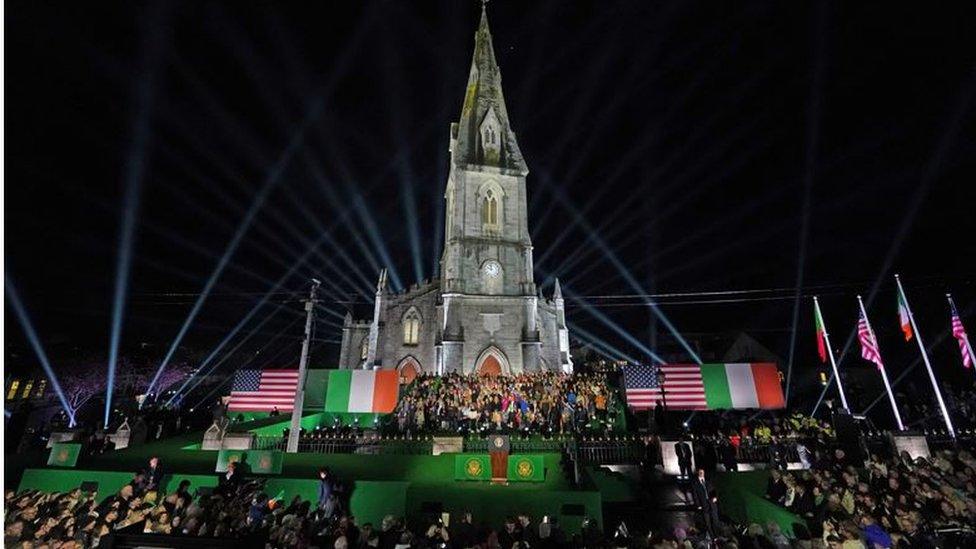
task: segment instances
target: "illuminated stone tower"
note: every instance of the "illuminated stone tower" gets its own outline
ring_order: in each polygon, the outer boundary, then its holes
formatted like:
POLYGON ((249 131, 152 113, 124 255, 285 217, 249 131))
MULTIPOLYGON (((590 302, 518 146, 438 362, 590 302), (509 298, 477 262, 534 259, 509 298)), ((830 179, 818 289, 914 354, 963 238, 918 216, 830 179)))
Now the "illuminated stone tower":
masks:
POLYGON ((401 295, 390 295, 383 275, 379 282, 372 321, 354 321, 348 317, 344 329, 342 367, 393 367, 423 371, 504 374, 544 370, 572 371, 562 295, 558 288, 550 301, 538 296, 533 271, 533 248, 527 222, 526 177, 529 171, 512 130, 502 90, 502 80, 493 49, 487 16, 483 6, 459 120, 450 126, 450 169, 445 188, 445 244, 441 259, 441 279, 414 287, 401 295))

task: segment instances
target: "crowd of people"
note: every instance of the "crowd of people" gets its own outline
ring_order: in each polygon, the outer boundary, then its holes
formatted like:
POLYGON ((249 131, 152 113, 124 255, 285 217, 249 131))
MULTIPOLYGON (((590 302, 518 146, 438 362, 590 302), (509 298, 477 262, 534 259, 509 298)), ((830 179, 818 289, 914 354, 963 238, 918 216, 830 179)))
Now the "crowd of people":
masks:
MULTIPOLYGON (((216 487, 194 490, 189 480, 183 480, 167 494, 161 484, 163 476, 159 460, 154 457, 145 468, 117 492, 100 501, 96 491, 85 492, 81 488, 62 493, 30 490, 17 494, 10 490, 5 493, 5 547, 96 547, 105 536, 115 532, 129 534, 156 534, 193 537, 246 538, 250 543, 280 547, 310 546, 312 541, 347 536, 355 527, 351 516, 345 513, 348 503, 347 487, 324 468, 319 475, 318 503, 304 501, 297 496, 289 502, 282 501, 282 494, 270 497, 264 490, 265 481, 245 478, 244 467, 232 462, 220 476, 216 487)), ((368 524, 362 530, 368 533, 368 524)))
POLYGON ((547 372, 493 377, 450 374, 444 376, 420 375, 405 390, 394 413, 396 430, 402 433, 476 431, 529 431, 535 433, 570 433, 612 425, 622 405, 615 390, 608 385, 605 373, 571 374, 547 372))
POLYGON ((766 463, 768 467, 785 470, 789 462, 797 462, 807 468, 816 460, 827 454, 836 444, 833 428, 826 422, 797 413, 783 414, 772 412, 762 415, 754 413, 728 412, 712 414, 703 414, 696 417, 694 423, 686 425, 676 437, 685 442, 693 442, 688 447, 681 478, 689 478, 692 461, 702 467, 710 474, 719 470, 735 472, 739 470, 739 463, 766 463))
POLYGON ((604 547, 603 534, 595 522, 587 519, 579 533, 571 536, 564 531, 557 520, 546 516, 536 522, 527 514, 514 514, 497 527, 475 522, 471 511, 463 511, 452 521, 449 513, 433 514, 413 524, 393 516, 385 516, 380 524, 359 523, 349 511, 349 488, 326 468, 318 474, 317 502, 296 497, 285 502, 281 493, 271 497, 265 490, 265 480, 247 479, 238 464, 230 463, 214 489, 194 489, 189 480, 183 480, 168 494, 161 485, 162 469, 154 457, 148 466, 117 492, 100 501, 96 492, 77 489, 62 493, 28 490, 18 494, 9 489, 5 495, 5 547, 55 548, 96 547, 110 534, 153 534, 169 536, 167 543, 179 544, 180 537, 240 539, 243 546, 278 547, 315 547, 341 549, 434 549, 486 547, 519 548, 604 547))
POLYGON ((772 471, 765 496, 805 519, 811 536, 830 544, 855 544, 860 541, 866 547, 939 547, 939 532, 957 529, 971 532, 976 526, 976 458, 966 450, 937 452, 930 459, 920 458, 912 460, 906 452, 887 459, 872 454, 864 467, 850 460, 843 450, 836 449, 830 457, 815 462, 812 469, 797 471, 772 471))
MULTIPOLYGON (((903 422, 914 429, 942 430, 946 427, 940 409, 934 398, 913 398, 910 394, 900 393, 897 398, 903 422)), ((946 383, 943 388, 943 397, 947 407, 951 412, 956 429, 976 428, 976 389, 969 387, 957 387, 946 383)))

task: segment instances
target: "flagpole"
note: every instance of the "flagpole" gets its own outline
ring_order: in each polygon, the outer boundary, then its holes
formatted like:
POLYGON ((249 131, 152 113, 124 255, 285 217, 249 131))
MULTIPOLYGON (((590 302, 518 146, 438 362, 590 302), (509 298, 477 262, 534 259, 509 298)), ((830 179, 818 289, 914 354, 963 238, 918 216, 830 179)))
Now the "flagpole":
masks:
POLYGON ((828 357, 829 356, 835 380, 836 380, 842 404, 845 410, 850 412, 843 389, 839 373, 831 347, 828 333, 826 329, 822 314, 820 310, 818 298, 814 296, 814 302, 816 313, 822 324, 824 332, 823 336, 826 344, 828 357))
POLYGON ((906 307, 914 335, 922 355, 924 363, 927 369, 929 376, 949 433, 954 440, 956 435, 939 387, 936 379, 920 334, 898 274, 895 274, 897 288, 906 307))
MULTIPOLYGON (((973 353, 973 349, 970 342, 967 334, 964 340, 970 356, 972 360, 976 360, 976 354, 973 353)), ((950 294, 947 293, 946 296, 950 304, 951 309, 954 314, 958 316, 958 311, 950 294)), ((974 365, 974 370, 976 370, 976 365, 974 365)), ((961 323, 961 316, 960 321, 961 323)))
MULTIPOLYGON (((886 372, 885 368, 882 366, 878 368, 880 372, 890 401, 891 407, 895 417, 897 425, 900 431, 904 431, 905 429, 898 409, 896 403, 886 372)), ((880 345, 877 341, 877 338, 868 318, 862 299, 860 294, 857 297, 861 313, 864 319, 868 329, 871 333, 875 340, 875 344, 878 348, 878 356, 881 357, 880 349, 880 345)))

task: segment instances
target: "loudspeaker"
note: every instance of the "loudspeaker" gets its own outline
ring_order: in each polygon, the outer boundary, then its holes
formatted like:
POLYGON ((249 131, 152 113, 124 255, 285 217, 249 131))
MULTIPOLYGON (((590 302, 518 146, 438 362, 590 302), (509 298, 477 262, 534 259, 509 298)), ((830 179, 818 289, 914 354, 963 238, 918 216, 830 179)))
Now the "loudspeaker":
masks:
POLYGON ((586 516, 585 506, 581 504, 563 504, 561 508, 561 515, 566 516, 586 516))
POLYGON ((833 420, 837 441, 851 464, 859 467, 862 466, 865 459, 865 455, 862 447, 859 428, 855 420, 850 414, 843 410, 834 411, 833 420))

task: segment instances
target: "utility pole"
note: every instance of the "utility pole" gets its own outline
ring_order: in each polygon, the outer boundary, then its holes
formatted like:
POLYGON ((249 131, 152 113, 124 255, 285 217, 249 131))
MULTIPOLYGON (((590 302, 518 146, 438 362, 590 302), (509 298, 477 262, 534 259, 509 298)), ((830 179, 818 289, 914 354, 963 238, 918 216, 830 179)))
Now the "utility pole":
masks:
POLYGON ((301 420, 303 409, 305 384, 308 358, 312 333, 313 314, 316 301, 316 291, 320 284, 319 280, 313 278, 309 297, 305 304, 305 308, 307 315, 305 327, 305 333, 300 361, 298 380, 293 408, 287 448, 287 453, 297 453, 301 426, 301 420))

